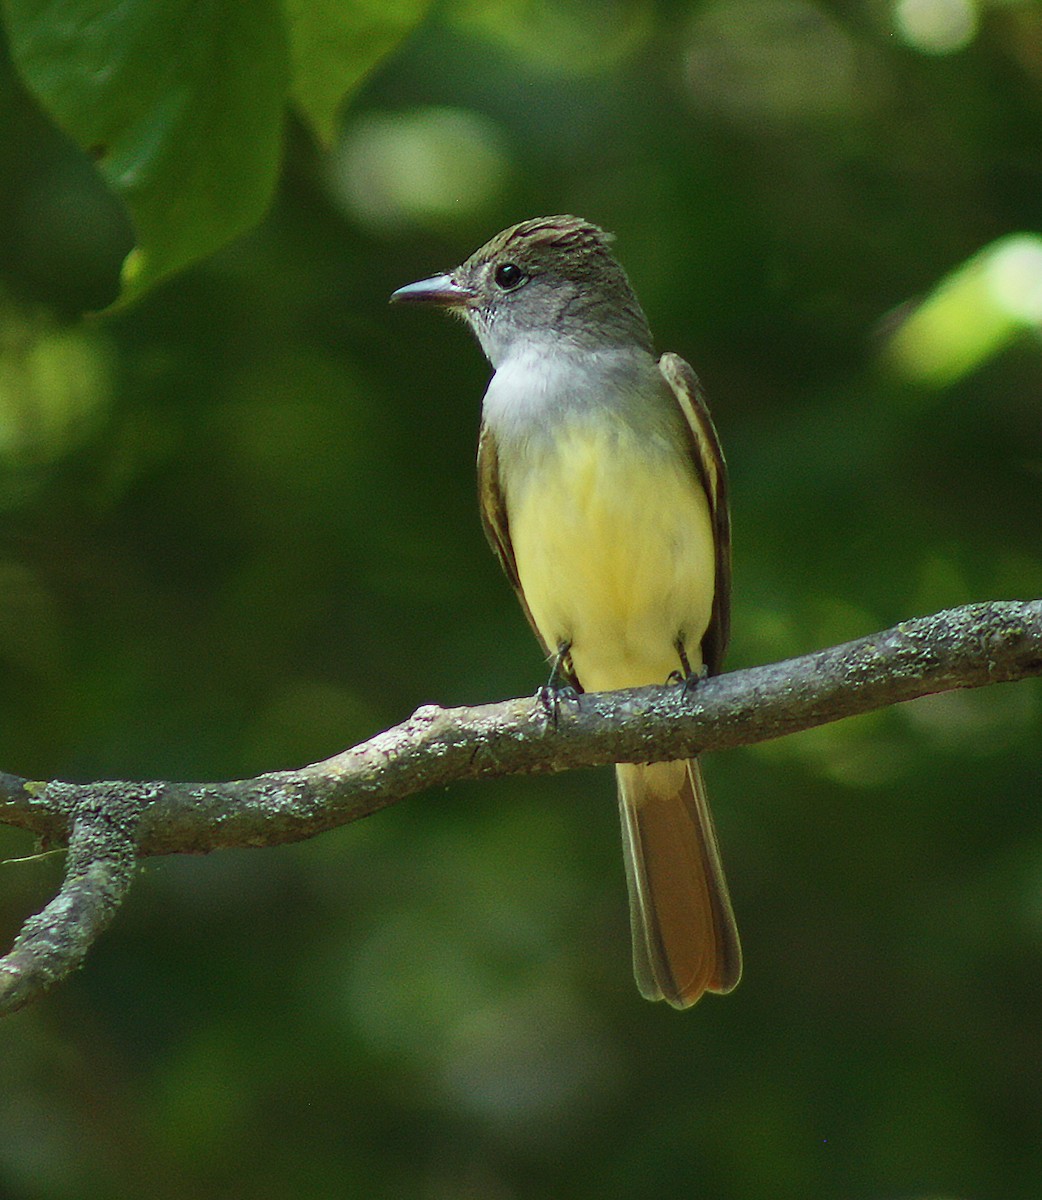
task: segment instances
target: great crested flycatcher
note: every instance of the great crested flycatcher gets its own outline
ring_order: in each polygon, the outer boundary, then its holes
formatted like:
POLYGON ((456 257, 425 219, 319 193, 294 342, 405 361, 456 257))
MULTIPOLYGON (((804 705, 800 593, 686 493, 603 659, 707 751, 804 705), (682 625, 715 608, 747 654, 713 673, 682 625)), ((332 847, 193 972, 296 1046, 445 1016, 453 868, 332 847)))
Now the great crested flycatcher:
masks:
MULTIPOLYGON (((398 289, 391 300, 441 305, 466 319, 495 370, 485 394, 478 457, 479 490, 484 530, 561 682, 592 692, 663 683, 681 667, 686 682, 702 671, 720 671, 729 631, 730 527, 724 458, 698 380, 687 362, 672 353, 655 359, 648 322, 621 266, 609 252, 609 235, 582 219, 566 215, 533 219, 505 229, 454 270, 398 289)), ((741 951, 699 763, 695 760, 616 766, 630 904, 635 978, 642 994, 684 1009, 707 991, 728 992, 741 978, 741 951)))

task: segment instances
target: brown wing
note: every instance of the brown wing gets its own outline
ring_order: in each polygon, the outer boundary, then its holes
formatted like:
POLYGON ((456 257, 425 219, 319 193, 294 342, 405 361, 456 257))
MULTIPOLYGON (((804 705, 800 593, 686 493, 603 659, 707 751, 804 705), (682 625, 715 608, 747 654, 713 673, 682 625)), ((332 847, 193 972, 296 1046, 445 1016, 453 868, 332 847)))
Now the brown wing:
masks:
POLYGON ((710 674, 720 673, 729 637, 732 568, 731 563, 731 539, 726 464, 699 380, 688 363, 676 354, 666 353, 659 359, 659 367, 677 400, 688 426, 692 459, 709 501, 714 530, 716 553, 716 578, 712 617, 702 642, 704 662, 710 674))
MULTIPOLYGON (((520 605, 548 660, 553 660, 557 648, 547 646, 532 617, 520 581, 510 536, 506 504, 500 484, 498 458, 495 439, 488 427, 483 425, 480 433, 477 460, 477 477, 480 513, 485 534, 517 596, 520 605)), ((577 690, 582 690, 570 669, 570 663, 566 661, 561 667, 561 675, 577 690)))

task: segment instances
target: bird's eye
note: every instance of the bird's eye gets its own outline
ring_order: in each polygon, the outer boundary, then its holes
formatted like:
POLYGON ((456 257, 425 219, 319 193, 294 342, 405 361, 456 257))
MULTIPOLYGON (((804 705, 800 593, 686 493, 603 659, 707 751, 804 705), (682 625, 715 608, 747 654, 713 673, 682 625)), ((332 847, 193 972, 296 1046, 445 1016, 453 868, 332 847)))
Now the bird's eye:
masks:
POLYGON ((508 291, 516 289, 527 278, 524 272, 516 265, 512 263, 506 263, 497 267, 494 273, 495 282, 501 289, 508 291))

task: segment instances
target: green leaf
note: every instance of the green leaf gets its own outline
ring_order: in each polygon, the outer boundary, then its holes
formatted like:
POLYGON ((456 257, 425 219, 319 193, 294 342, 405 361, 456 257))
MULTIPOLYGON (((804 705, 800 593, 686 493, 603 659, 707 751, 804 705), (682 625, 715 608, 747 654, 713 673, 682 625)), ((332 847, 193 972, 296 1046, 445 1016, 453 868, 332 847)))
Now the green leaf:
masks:
POLYGON ((1034 232, 1008 234, 985 247, 946 276, 892 333, 885 356, 891 367, 908 380, 929 387, 944 388, 983 365, 1025 333, 1038 334, 1042 329, 1042 238, 1034 232))
POLYGON ((289 83, 288 55, 283 18, 276 0, 81 0, 0 0, 8 31, 12 57, 28 89, 56 123, 95 159, 107 183, 128 204, 138 243, 124 263, 122 303, 137 296, 164 277, 205 256, 254 224, 270 203, 279 167, 283 110, 289 83))
POLYGON ((337 114, 344 100, 391 50, 420 23, 431 5, 431 0, 325 0, 283 0, 288 27, 293 67, 292 97, 321 143, 329 145, 335 136, 337 114))

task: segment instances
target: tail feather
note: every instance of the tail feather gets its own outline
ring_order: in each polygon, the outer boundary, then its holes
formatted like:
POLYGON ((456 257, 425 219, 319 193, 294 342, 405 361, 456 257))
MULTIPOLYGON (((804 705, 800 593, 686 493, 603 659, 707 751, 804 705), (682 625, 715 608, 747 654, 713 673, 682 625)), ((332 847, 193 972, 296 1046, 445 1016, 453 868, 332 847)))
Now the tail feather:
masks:
POLYGON ((630 900, 634 969, 639 990, 647 999, 663 999, 676 1008, 690 1007, 705 991, 728 992, 738 984, 742 968, 741 950, 698 760, 643 765, 621 764, 617 766, 625 861, 630 900))

